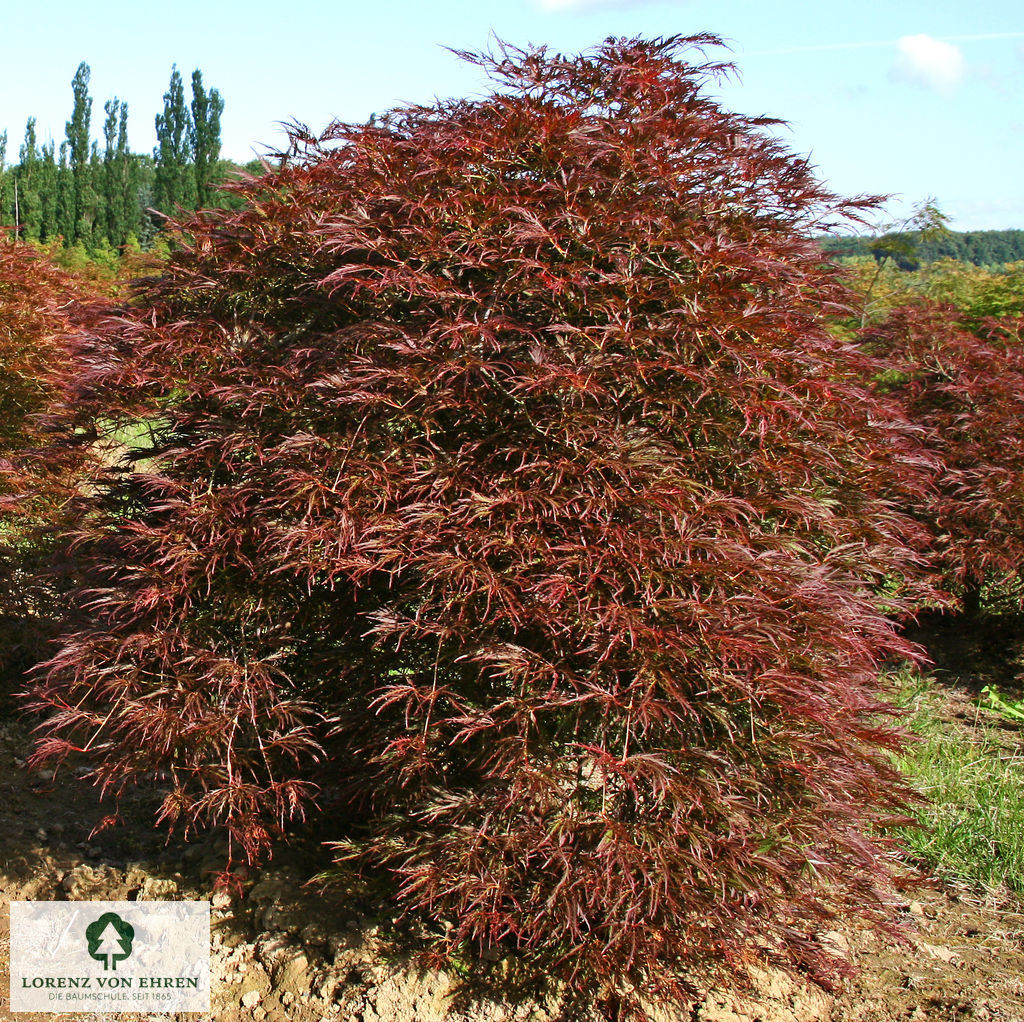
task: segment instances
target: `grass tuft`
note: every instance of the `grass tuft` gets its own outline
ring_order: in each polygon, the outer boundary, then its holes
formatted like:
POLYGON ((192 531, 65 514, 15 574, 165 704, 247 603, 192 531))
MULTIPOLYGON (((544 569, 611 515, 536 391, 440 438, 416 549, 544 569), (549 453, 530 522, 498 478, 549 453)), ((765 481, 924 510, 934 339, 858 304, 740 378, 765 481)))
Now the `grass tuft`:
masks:
POLYGON ((898 763, 912 784, 930 801, 916 810, 921 829, 909 828, 904 834, 914 861, 942 879, 1024 893, 1024 725, 983 706, 976 706, 966 720, 953 716, 948 690, 933 679, 907 671, 897 674, 896 702, 912 711, 907 725, 916 737, 898 763))

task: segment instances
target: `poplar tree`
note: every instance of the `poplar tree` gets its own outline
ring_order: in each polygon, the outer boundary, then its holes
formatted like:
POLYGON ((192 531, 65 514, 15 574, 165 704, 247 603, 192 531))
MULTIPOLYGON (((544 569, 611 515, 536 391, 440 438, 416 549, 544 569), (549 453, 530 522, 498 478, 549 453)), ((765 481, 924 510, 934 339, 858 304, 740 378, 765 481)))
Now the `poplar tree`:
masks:
POLYGON ((19 152, 19 165, 17 171, 19 194, 19 211, 22 228, 21 236, 27 240, 36 241, 41 240, 43 212, 43 197, 42 193, 44 178, 37 140, 36 127, 36 118, 30 117, 26 124, 24 140, 19 152))
POLYGON ((195 208, 195 182, 189 168, 191 149, 192 121, 185 99, 182 79, 179 71, 173 66, 168 90, 164 95, 164 111, 155 118, 157 145, 154 151, 156 174, 154 185, 154 202, 157 209, 165 213, 172 213, 176 206, 195 208))
POLYGON ((121 232, 120 219, 121 210, 119 202, 113 201, 117 191, 116 170, 118 113, 120 105, 116 97, 104 103, 105 118, 103 130, 104 142, 103 165, 103 190, 105 201, 106 236, 111 243, 119 245, 121 232))
POLYGON ((65 244, 72 243, 75 220, 72 172, 69 164, 68 151, 68 141, 63 141, 60 146, 59 159, 56 165, 55 184, 55 232, 63 237, 65 244))
POLYGON ((205 208, 211 204, 213 177, 221 147, 220 130, 220 120, 224 104, 218 90, 214 89, 207 93, 203 85, 201 72, 197 68, 192 75, 192 126, 190 138, 194 170, 196 201, 197 208, 205 208))
POLYGON ((138 217, 137 174, 135 159, 128 149, 127 136, 128 105, 115 97, 105 103, 103 173, 106 220, 106 237, 112 245, 123 246, 128 234, 136 228, 138 217))
POLYGON ((74 103, 71 121, 66 123, 66 134, 70 176, 69 217, 65 238, 70 242, 91 239, 95 203, 91 180, 90 126, 92 99, 88 93, 91 68, 83 61, 79 66, 72 81, 74 103))
POLYGON ((124 244, 130 235, 137 231, 141 212, 139 201, 139 167, 142 158, 130 152, 128 146, 127 127, 128 109, 127 104, 122 102, 119 109, 119 120, 116 155, 117 177, 117 199, 120 210, 120 223, 123 234, 117 243, 124 244))
POLYGON ((103 184, 103 162, 97 142, 93 141, 90 147, 89 172, 89 190, 86 211, 86 217, 83 221, 83 230, 78 237, 89 247, 100 245, 107 241, 107 198, 103 184))
POLYGON ((56 238, 60 232, 58 224, 58 182, 59 172, 56 160, 56 145, 52 140, 47 144, 42 145, 40 151, 39 185, 40 207, 40 225, 39 240, 44 242, 56 238))

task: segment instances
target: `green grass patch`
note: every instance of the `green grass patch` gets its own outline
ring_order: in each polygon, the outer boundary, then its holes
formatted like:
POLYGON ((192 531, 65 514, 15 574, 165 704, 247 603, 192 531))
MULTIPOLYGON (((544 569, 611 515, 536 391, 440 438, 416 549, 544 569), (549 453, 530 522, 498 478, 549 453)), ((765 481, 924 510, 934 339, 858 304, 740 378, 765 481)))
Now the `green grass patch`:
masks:
POLYGON ((1006 888, 1018 894, 1024 893, 1024 729, 1024 722, 1011 720, 975 702, 972 719, 955 719, 949 693, 933 679, 902 671, 897 677, 896 701, 912 711, 907 724, 917 738, 899 759, 901 770, 929 802, 916 811, 922 828, 905 831, 912 859, 939 877, 989 888, 1006 888))

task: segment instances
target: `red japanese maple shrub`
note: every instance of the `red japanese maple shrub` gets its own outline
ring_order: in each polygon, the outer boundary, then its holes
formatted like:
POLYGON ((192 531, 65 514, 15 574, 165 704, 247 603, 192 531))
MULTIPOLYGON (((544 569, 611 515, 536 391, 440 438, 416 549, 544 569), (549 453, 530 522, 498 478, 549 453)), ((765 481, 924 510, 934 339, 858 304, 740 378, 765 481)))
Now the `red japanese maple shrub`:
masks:
POLYGON ((24 668, 42 658, 46 639, 53 631, 61 603, 60 594, 68 584, 68 561, 60 537, 69 524, 65 512, 89 449, 79 446, 41 453, 51 442, 42 417, 61 397, 60 379, 70 360, 71 335, 99 312, 100 300, 87 284, 61 270, 30 247, 0 237, 0 676, 17 680, 24 668))
POLYGON ((975 324, 951 304, 923 302, 894 309, 883 324, 860 332, 862 345, 893 363, 889 371, 878 378, 877 391, 898 400, 907 419, 917 427, 923 450, 940 464, 933 489, 925 499, 909 502, 907 508, 928 530, 930 559, 941 585, 958 595, 967 611, 977 611, 981 596, 1019 606, 1024 604, 1024 394, 1024 320, 1017 318, 991 319, 975 324))
POLYGON ((873 369, 867 357, 826 333, 822 319, 851 300, 836 269, 822 261, 814 239, 824 225, 859 209, 830 195, 767 131, 772 122, 725 112, 704 91, 721 66, 686 62, 685 51, 712 38, 610 41, 580 58, 511 50, 477 60, 497 83, 491 96, 399 110, 372 125, 336 125, 318 142, 298 135, 286 164, 240 187, 244 209, 203 213, 185 224, 190 242, 107 341, 112 354, 79 369, 80 409, 153 426, 120 480, 98 488, 80 538, 95 621, 67 639, 35 697, 52 715, 42 757, 88 743, 99 779, 116 790, 152 768, 168 775, 167 819, 224 826, 254 858, 298 814, 333 822, 341 857, 354 855, 392 875, 401 907, 452 922, 444 947, 503 945, 568 976, 666 989, 679 967, 716 959, 732 967, 764 954, 827 974, 840 965, 814 937, 836 911, 877 919, 892 855, 883 833, 907 795, 886 753, 899 741, 874 693, 880 662, 910 652, 876 604, 881 580, 912 575, 902 519, 877 494, 899 474, 903 437, 860 383, 873 369))

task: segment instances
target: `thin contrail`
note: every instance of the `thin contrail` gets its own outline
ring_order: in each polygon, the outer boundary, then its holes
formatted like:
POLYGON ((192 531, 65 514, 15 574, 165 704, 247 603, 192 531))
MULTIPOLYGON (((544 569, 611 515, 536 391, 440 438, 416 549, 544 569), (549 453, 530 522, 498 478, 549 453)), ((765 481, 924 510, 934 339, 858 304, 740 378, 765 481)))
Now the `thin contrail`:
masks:
MULTIPOLYGON (((740 51, 739 55, 746 57, 753 56, 769 56, 853 49, 890 47, 898 44, 899 39, 894 40, 851 42, 812 45, 770 50, 748 51, 740 51)), ((948 42, 961 42, 985 40, 1024 38, 1024 31, 1015 32, 972 34, 934 37, 938 40, 948 42)))

